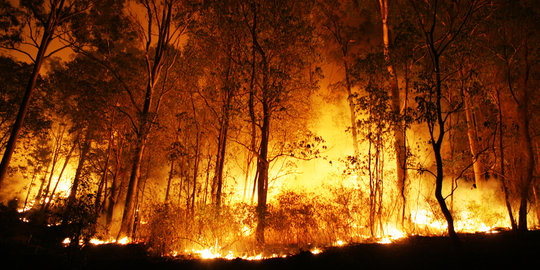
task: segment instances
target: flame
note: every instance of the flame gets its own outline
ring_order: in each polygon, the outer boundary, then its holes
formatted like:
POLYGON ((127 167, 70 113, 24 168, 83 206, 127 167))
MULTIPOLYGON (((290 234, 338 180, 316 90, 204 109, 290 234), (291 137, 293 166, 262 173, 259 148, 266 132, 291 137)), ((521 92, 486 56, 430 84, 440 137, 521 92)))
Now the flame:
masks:
POLYGON ((347 243, 341 240, 337 240, 334 244, 336 246, 343 246, 347 244, 347 243))

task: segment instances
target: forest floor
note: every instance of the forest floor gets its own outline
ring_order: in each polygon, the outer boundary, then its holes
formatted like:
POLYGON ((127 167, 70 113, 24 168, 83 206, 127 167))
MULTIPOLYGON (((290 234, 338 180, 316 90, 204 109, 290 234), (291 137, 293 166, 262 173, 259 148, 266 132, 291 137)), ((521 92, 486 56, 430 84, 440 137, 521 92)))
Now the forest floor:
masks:
POLYGON ((143 245, 115 245, 111 244, 95 246, 89 245, 84 248, 75 250, 59 246, 46 248, 44 245, 26 244, 11 240, 1 240, 0 245, 1 263, 11 269, 236 269, 380 269, 506 269, 529 268, 536 269, 540 264, 540 231, 533 231, 518 234, 505 231, 493 234, 460 234, 461 248, 456 248, 448 238, 416 236, 403 239, 390 244, 356 244, 347 246, 326 248, 323 252, 316 255, 306 251, 284 258, 276 258, 256 261, 215 259, 210 260, 157 257, 149 255, 143 245))

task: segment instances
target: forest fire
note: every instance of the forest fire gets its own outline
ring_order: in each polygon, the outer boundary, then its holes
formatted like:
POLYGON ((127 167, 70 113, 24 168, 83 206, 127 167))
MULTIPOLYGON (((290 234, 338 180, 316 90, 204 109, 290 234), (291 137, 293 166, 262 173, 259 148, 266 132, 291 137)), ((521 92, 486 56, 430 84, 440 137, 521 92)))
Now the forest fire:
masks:
POLYGON ((0 1, 0 239, 0 243, 28 250, 60 250, 57 257, 107 259, 107 255, 125 252, 129 262, 138 257, 177 261, 197 261, 235 263, 254 261, 279 262, 309 261, 363 251, 402 249, 406 259, 410 246, 430 252, 423 240, 441 250, 471 248, 485 238, 514 244, 506 235, 540 229, 540 53, 540 6, 532 1, 488 0, 443 1, 241 0, 215 1, 189 0, 100 0, 0 1))

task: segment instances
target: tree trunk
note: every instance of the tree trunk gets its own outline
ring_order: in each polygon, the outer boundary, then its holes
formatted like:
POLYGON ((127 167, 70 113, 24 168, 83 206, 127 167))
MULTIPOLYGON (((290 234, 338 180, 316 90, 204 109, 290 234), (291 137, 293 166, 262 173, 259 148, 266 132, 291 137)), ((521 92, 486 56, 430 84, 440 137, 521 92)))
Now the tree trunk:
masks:
POLYGON ((438 52, 435 51, 433 42, 431 45, 436 81, 435 89, 436 93, 436 102, 435 106, 437 119, 438 135, 437 139, 435 140, 433 132, 435 130, 431 130, 432 134, 431 135, 432 138, 431 143, 433 148, 436 161, 436 181, 435 196, 438 202, 442 212, 447 222, 447 229, 449 237, 451 238, 456 246, 460 246, 460 241, 455 231, 453 218, 448 208, 442 195, 442 190, 444 177, 441 147, 444 139, 445 131, 445 126, 442 114, 443 109, 441 104, 442 94, 441 83, 442 85, 438 52))
POLYGON ((157 10, 153 10, 150 4, 145 7, 148 14, 148 26, 146 40, 146 45, 145 49, 146 57, 147 76, 145 96, 142 111, 138 106, 139 118, 138 126, 136 128, 137 138, 135 144, 135 154, 133 160, 131 172, 120 230, 118 234, 118 238, 129 236, 132 231, 134 210, 137 191, 140 174, 142 158, 149 134, 150 134, 154 120, 157 116, 157 105, 154 112, 150 110, 153 105, 154 93, 155 88, 160 78, 161 71, 165 61, 164 57, 171 44, 170 34, 173 9, 173 1, 166 1, 161 12, 161 22, 157 23, 157 40, 155 47, 151 48, 153 44, 152 38, 156 35, 153 31, 153 26, 152 18, 158 15, 157 10))
POLYGON ((88 127, 85 136, 81 143, 79 159, 78 165, 76 171, 70 192, 67 201, 67 207, 68 211, 72 208, 75 202, 79 184, 80 184, 81 178, 88 153, 90 149, 91 137, 90 139, 91 129, 88 127))
POLYGON ((33 174, 30 184, 29 184, 27 193, 23 207, 23 210, 25 210, 28 202, 32 188, 34 182, 37 174, 37 169, 36 171, 34 167, 33 174))
POLYGON ((485 172, 486 172, 484 164, 480 156, 480 149, 478 136, 477 131, 476 123, 473 112, 471 104, 470 96, 467 91, 463 88, 463 96, 465 107, 465 111, 467 126, 467 132, 470 149, 470 152, 472 157, 474 177, 474 188, 481 188, 481 186, 485 181, 485 172))
POLYGON ((58 179, 51 193, 51 197, 46 205, 44 210, 46 210, 49 208, 57 188, 62 178, 64 172, 75 148, 78 143, 78 136, 74 141, 74 142, 65 159, 64 164, 59 174, 58 179))
POLYGON ((499 136, 499 142, 500 164, 500 177, 505 199, 505 203, 509 217, 511 225, 512 230, 515 231, 517 230, 517 225, 513 213, 512 207, 509 198, 510 196, 508 188, 507 179, 505 173, 504 155, 503 130, 503 116, 500 97, 500 91, 498 88, 496 91, 497 96, 498 112, 498 116, 499 124, 498 122, 499 136))
POLYGON ((141 164, 145 146, 145 138, 138 138, 133 159, 130 178, 126 195, 126 199, 119 234, 118 232, 117 240, 124 237, 128 237, 132 231, 134 219, 135 208, 135 202, 137 193, 138 183, 140 175, 141 164))
POLYGON ((269 164, 267 157, 268 153, 268 149, 270 125, 270 118, 268 105, 263 102, 263 124, 261 130, 261 135, 260 150, 257 161, 257 169, 258 173, 257 186, 257 206, 256 210, 258 222, 256 228, 256 240, 259 247, 262 248, 265 242, 264 234, 266 222, 265 221, 267 205, 268 174, 269 164))
POLYGON ((200 151, 199 140, 200 134, 198 124, 197 125, 196 143, 195 148, 195 158, 193 168, 192 188, 191 195, 191 205, 189 210, 190 210, 191 217, 194 217, 195 211, 196 192, 197 182, 198 173, 199 169, 200 151))
MULTIPOLYGON (((214 202, 217 208, 219 209, 221 205, 222 190, 223 182, 223 174, 225 158, 227 142, 227 135, 229 127, 229 113, 231 100, 232 96, 231 94, 231 90, 227 90, 226 96, 226 102, 223 108, 223 114, 220 127, 218 143, 218 152, 216 156, 215 181, 215 195, 214 202)), ((214 190, 214 184, 212 189, 214 190)))
POLYGON ((115 160, 116 164, 115 165, 115 170, 108 198, 108 202, 106 214, 106 227, 108 232, 110 233, 110 229, 114 213, 114 208, 116 205, 119 192, 118 191, 118 180, 120 172, 122 160, 123 144, 124 140, 120 138, 117 144, 117 150, 115 160))
POLYGON ((401 199, 402 205, 402 219, 401 223, 403 224, 405 215, 406 203, 405 187, 406 177, 406 151, 404 135, 404 126, 401 119, 401 108, 400 93, 398 84, 398 80, 390 54, 390 36, 388 24, 388 5, 387 0, 379 0, 379 4, 381 13, 382 29, 383 34, 384 54, 389 76, 392 111, 395 117, 396 121, 393 125, 394 145, 396 156, 396 168, 397 184, 401 199))
POLYGON ((52 182, 52 180, 60 152, 62 144, 64 129, 65 131, 65 125, 64 128, 59 127, 58 130, 58 136, 55 141, 55 146, 53 155, 51 171, 50 172, 49 177, 46 188, 45 187, 44 199, 41 210, 44 210, 46 205, 48 204, 48 199, 50 202, 49 194, 50 190, 50 186, 52 182))
MULTIPOLYGON (((533 152, 532 141, 529 130, 529 113, 528 109, 529 105, 528 97, 524 97, 518 109, 518 116, 520 143, 521 160, 520 187, 520 199, 519 216, 518 229, 521 231, 527 231, 527 211, 529 195, 532 183, 534 166, 533 163, 533 152)), ((524 91, 528 91, 525 88, 524 91)))
POLYGON ((107 149, 107 153, 103 171, 102 174, 101 179, 99 183, 98 188, 96 195, 95 206, 96 213, 100 213, 101 208, 102 206, 101 199, 104 188, 107 182, 107 178, 109 169, 110 158, 112 150, 112 145, 113 135, 112 124, 113 122, 111 120, 111 125, 109 135, 109 141, 107 149))
POLYGON ((169 199, 170 189, 174 173, 174 169, 175 161, 174 159, 171 159, 171 163, 169 171, 169 175, 168 178, 166 191, 164 203, 165 201, 166 205, 169 201, 169 199))

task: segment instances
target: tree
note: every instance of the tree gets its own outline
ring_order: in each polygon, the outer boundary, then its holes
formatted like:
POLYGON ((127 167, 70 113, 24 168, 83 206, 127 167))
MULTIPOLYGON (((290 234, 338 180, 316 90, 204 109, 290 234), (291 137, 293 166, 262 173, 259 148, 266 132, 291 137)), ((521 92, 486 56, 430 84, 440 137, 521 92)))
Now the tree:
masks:
POLYGON ((403 225, 405 219, 406 201, 405 189, 407 173, 406 166, 407 168, 407 152, 405 140, 406 127, 401 115, 403 114, 405 108, 402 104, 400 96, 400 91, 398 83, 398 77, 396 73, 395 62, 391 55, 391 42, 392 38, 390 32, 389 21, 388 0, 379 0, 380 13, 382 26, 383 48, 384 56, 386 63, 386 68, 388 72, 389 90, 391 98, 392 111, 395 119, 393 125, 394 145, 396 157, 396 169, 397 183, 402 203, 401 218, 401 224, 403 225))
MULTIPOLYGON (((29 57, 33 64, 33 69, 26 86, 24 96, 20 106, 8 140, 0 166, 0 185, 2 185, 22 127, 26 117, 29 105, 42 65, 46 58, 67 47, 67 45, 56 48, 53 50, 49 50, 49 45, 53 39, 58 39, 62 33, 57 30, 65 25, 75 16, 83 12, 91 5, 87 1, 63 0, 51 0, 46 3, 42 2, 26 1, 21 2, 21 9, 17 10, 23 15, 24 22, 20 22, 15 19, 11 19, 8 25, 11 31, 5 31, 0 39, 2 48, 20 52, 29 57), (20 47, 21 43, 28 45, 37 49, 35 56, 20 47), (23 39, 20 35, 22 34, 22 28, 28 28, 29 34, 28 40, 23 39)), ((14 18, 8 13, 15 8, 9 6, 7 2, 2 1, 1 6, 3 12, 8 12, 5 18, 14 18)))
POLYGON ((352 67, 354 59, 358 57, 359 51, 364 44, 361 42, 368 42, 366 36, 370 35, 368 24, 370 22, 360 15, 361 11, 360 8, 349 2, 337 1, 317 1, 318 10, 321 14, 322 20, 320 22, 325 41, 331 44, 330 48, 334 47, 335 52, 330 52, 330 55, 334 54, 338 55, 334 61, 343 68, 344 78, 335 85, 345 90, 349 107, 352 140, 354 152, 354 163, 358 166, 360 153, 359 146, 357 120, 358 122, 357 110, 355 106, 354 99, 356 92, 354 91, 355 83, 352 77, 352 67))
MULTIPOLYGON (((156 92, 158 83, 164 83, 167 79, 167 72, 175 62, 178 52, 177 48, 187 26, 191 23, 194 11, 188 4, 187 8, 171 0, 156 1, 150 0, 138 3, 146 10, 146 15, 143 21, 134 21, 141 41, 145 43, 143 47, 146 70, 146 80, 144 94, 144 100, 142 105, 132 99, 133 105, 137 113, 137 120, 131 117, 136 137, 134 154, 122 220, 118 237, 129 236, 133 226, 135 205, 140 174, 142 157, 146 146, 148 137, 151 132, 153 124, 158 114, 160 103, 165 91, 156 92), (157 35, 157 40, 153 40, 157 35)), ((133 90, 127 87, 125 89, 132 98, 133 90)))
POLYGON ((445 79, 451 73, 448 69, 447 58, 456 38, 466 36, 473 16, 484 3, 480 1, 466 1, 458 3, 444 3, 434 0, 421 5, 413 1, 409 1, 415 12, 418 31, 423 34, 426 53, 429 57, 430 62, 426 64, 425 82, 419 89, 421 93, 417 98, 420 119, 426 123, 429 133, 429 142, 433 150, 436 164, 435 185, 435 196, 447 223, 448 236, 459 246, 459 240, 454 227, 454 220, 442 194, 444 175, 444 167, 442 155, 442 148, 446 130, 445 126, 449 116, 462 106, 460 105, 444 104, 444 92, 448 88, 445 79))
MULTIPOLYGON (((510 98, 511 115, 517 128, 517 133, 515 145, 517 148, 515 180, 511 181, 506 181, 509 177, 505 174, 504 185, 509 183, 517 189, 519 201, 518 228, 521 232, 527 230, 527 211, 533 181, 534 161, 533 139, 531 135, 531 123, 534 113, 534 102, 538 87, 538 82, 534 76, 537 71, 538 48, 536 45, 539 37, 533 29, 540 21, 540 13, 536 5, 527 1, 517 2, 500 0, 491 19, 492 25, 486 36, 491 45, 487 47, 495 60, 494 64, 498 67, 501 80, 499 84, 503 85, 510 98)), ((503 101, 498 91, 499 104, 503 101)), ((502 171, 504 167, 504 162, 501 166, 502 171)), ((502 145, 502 136, 500 141, 502 145)))
POLYGON ((271 128, 271 122, 277 120, 280 113, 292 109, 293 98, 303 90, 312 88, 314 81, 310 81, 312 73, 309 63, 312 44, 312 29, 308 19, 313 5, 310 1, 301 2, 290 1, 270 2, 252 2, 245 6, 244 12, 252 43, 252 57, 251 61, 252 69, 249 90, 249 101, 248 106, 252 125, 258 128, 258 148, 251 147, 257 159, 256 183, 257 187, 257 205, 256 210, 257 216, 256 241, 260 248, 264 245, 265 220, 267 212, 267 201, 270 163, 273 159, 270 152, 271 131, 276 128, 271 128))

